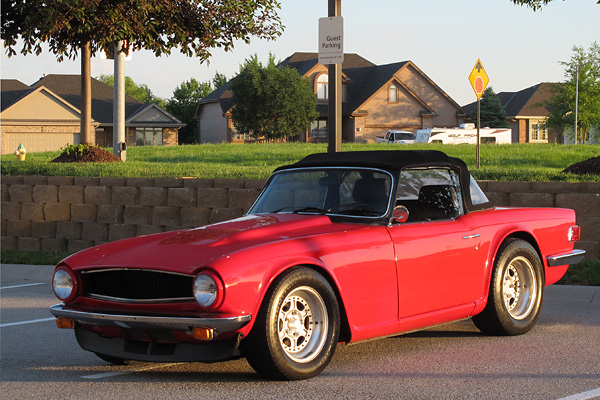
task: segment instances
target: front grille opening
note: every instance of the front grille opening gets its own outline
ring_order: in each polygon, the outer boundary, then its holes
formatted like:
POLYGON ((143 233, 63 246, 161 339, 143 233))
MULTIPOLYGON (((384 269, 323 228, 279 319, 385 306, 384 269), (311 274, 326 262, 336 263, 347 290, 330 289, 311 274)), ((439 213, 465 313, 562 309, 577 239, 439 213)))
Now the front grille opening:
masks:
POLYGON ((92 297, 105 298, 125 301, 129 300, 136 301, 176 301, 193 299, 193 277, 191 276, 155 271, 124 269, 111 269, 86 272, 81 274, 84 294, 92 297))

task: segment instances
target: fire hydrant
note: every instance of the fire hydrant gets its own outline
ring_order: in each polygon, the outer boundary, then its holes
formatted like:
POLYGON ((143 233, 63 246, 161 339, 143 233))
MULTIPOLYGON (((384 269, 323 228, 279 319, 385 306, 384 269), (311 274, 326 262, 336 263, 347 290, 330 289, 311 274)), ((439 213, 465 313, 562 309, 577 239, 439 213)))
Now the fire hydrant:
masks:
POLYGON ((17 156, 20 161, 25 161, 26 153, 26 148, 21 144, 20 143, 17 149, 14 154, 17 156))

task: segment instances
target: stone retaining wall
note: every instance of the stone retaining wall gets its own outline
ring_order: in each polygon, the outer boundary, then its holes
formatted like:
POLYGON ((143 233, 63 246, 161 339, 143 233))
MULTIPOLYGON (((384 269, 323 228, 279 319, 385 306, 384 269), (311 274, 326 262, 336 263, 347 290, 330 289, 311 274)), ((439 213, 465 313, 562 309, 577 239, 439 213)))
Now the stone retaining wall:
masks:
MULTIPOLYGON (((264 180, 172 178, 110 178, 43 176, 2 176, 1 193, 2 197, 1 222, 2 249, 66 251, 73 252, 95 245, 124 238, 178 229, 200 226, 230 219, 243 215, 248 209, 264 184, 264 180)), ((495 205, 501 206, 560 207, 575 209, 584 235, 578 247, 588 251, 589 258, 600 258, 600 183, 495 182, 487 181, 479 183, 495 205)))

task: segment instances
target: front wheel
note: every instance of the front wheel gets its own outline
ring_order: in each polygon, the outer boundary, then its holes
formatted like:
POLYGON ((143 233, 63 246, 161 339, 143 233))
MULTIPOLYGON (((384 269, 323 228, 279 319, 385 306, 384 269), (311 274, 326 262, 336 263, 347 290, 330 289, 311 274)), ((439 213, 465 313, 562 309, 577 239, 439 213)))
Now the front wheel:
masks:
POLYGON ((309 268, 302 267, 287 271, 275 280, 262 305, 251 333, 243 342, 243 351, 250 365, 258 372, 268 378, 280 380, 296 380, 310 378, 317 375, 327 366, 335 351, 339 334, 340 318, 336 295, 327 280, 320 274, 309 268))
POLYGON ((529 243, 519 239, 511 239, 503 243, 499 250, 492 275, 487 305, 481 313, 473 317, 473 322, 482 332, 495 335, 517 335, 526 333, 535 325, 541 308, 544 282, 541 261, 536 251, 529 243))

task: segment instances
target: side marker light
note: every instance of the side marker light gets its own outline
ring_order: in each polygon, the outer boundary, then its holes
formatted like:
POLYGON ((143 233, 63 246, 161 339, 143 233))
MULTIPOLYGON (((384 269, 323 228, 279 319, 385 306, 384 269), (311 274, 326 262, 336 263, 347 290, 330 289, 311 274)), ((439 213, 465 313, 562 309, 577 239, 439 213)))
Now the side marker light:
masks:
POLYGON ((73 329, 75 325, 74 319, 66 318, 61 317, 56 319, 56 323, 58 328, 61 329, 73 329))

